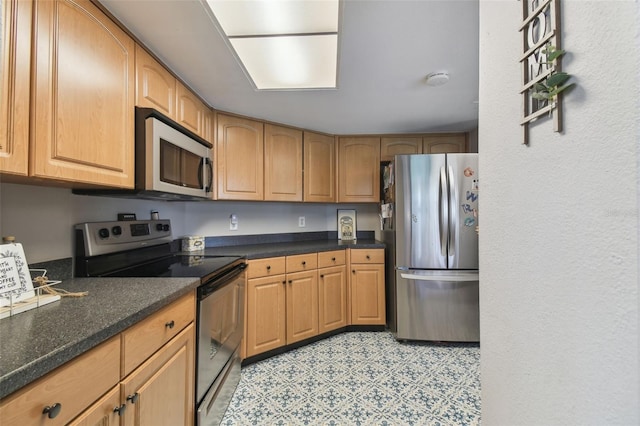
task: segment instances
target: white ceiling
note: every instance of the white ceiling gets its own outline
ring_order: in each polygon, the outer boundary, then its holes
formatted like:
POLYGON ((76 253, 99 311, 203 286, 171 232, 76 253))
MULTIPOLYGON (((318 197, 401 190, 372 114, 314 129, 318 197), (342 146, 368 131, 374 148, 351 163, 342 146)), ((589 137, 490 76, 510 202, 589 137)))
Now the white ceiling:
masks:
POLYGON ((478 127, 478 0, 342 0, 339 43, 338 88, 334 90, 282 91, 256 91, 214 23, 205 0, 99 0, 102 4, 159 58, 213 108, 266 120, 333 134, 406 133, 471 130, 478 127), (427 73, 447 71, 451 77, 447 85, 432 87, 424 84, 427 73))

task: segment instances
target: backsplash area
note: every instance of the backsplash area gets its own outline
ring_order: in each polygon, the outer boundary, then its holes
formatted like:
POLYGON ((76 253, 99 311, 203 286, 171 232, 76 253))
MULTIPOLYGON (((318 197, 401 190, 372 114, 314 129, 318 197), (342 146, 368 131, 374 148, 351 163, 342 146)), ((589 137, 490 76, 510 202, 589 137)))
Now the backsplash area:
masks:
POLYGON ((330 204, 224 201, 204 202, 170 202, 75 195, 71 189, 2 183, 0 187, 0 235, 12 235, 23 244, 27 259, 30 264, 73 257, 73 228, 75 224, 84 222, 117 220, 117 213, 135 213, 138 219, 149 219, 152 211, 157 211, 161 219, 170 219, 173 229, 172 236, 176 239, 186 235, 200 235, 210 237, 310 232, 336 231, 337 209, 356 209, 358 230, 375 231, 379 226, 377 204, 330 204), (233 231, 228 228, 231 214, 237 217, 238 229, 233 231), (300 216, 305 216, 305 227, 298 227, 300 216))

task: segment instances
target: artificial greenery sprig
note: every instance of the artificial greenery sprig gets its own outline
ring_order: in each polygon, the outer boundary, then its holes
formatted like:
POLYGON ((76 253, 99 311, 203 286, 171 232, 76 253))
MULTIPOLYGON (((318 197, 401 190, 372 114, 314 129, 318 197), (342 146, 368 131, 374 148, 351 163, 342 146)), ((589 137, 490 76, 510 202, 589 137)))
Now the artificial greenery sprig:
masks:
MULTIPOLYGON (((533 92, 531 96, 535 99, 540 100, 544 100, 555 103, 558 94, 575 85, 575 83, 563 84, 572 76, 564 72, 556 72, 554 70, 542 81, 534 84, 532 90, 533 92)), ((565 54, 567 52, 562 49, 557 49, 555 46, 549 45, 543 50, 547 56, 546 64, 553 64, 555 60, 565 54)))

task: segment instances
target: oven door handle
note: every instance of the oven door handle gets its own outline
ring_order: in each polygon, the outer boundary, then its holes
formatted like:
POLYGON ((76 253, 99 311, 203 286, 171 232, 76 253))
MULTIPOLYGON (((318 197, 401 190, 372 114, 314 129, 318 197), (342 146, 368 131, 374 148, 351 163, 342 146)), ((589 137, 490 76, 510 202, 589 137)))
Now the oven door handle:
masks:
POLYGON ((222 288, 233 281, 247 268, 247 263, 242 263, 227 271, 224 275, 213 278, 215 279, 210 280, 199 286, 197 292, 199 301, 204 299, 216 291, 222 288))

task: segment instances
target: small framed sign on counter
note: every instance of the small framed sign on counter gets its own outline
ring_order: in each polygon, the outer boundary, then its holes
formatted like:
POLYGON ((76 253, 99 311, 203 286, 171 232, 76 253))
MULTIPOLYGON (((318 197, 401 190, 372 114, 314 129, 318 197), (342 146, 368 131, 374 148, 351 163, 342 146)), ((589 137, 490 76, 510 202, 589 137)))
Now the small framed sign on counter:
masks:
POLYGON ((356 210, 338 210, 337 213, 338 235, 338 239, 345 241, 352 240, 356 240, 356 210))

